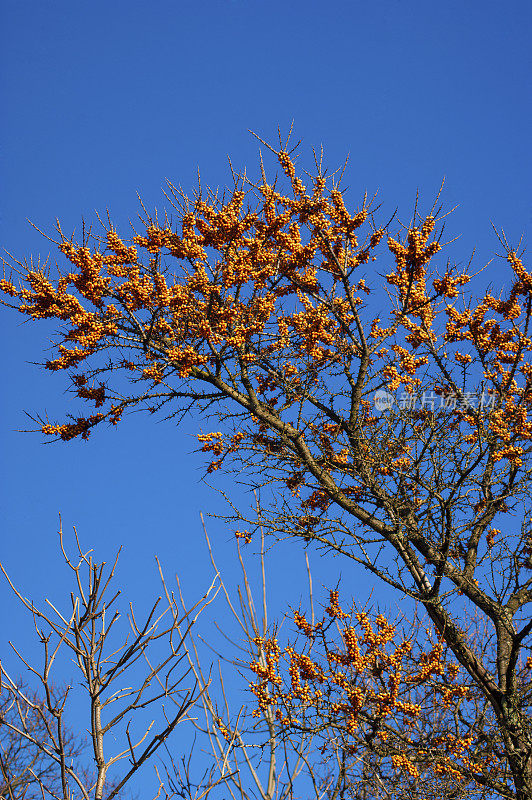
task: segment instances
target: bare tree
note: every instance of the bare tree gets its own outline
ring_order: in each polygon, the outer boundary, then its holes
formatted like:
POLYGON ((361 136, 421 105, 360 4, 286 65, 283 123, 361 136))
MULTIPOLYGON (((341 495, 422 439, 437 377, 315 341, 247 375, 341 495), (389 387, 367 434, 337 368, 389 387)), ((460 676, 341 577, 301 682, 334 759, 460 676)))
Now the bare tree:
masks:
MULTIPOLYGON (((60 771, 56 763, 47 757, 39 743, 49 748, 51 744, 48 726, 53 723, 45 703, 33 689, 19 679, 16 684, 16 692, 19 698, 28 696, 30 704, 16 703, 13 692, 2 686, 0 696, 0 796, 15 800, 31 800, 42 797, 40 790, 40 783, 50 787, 51 793, 57 793, 61 790, 60 771), (31 736, 31 739, 20 734, 14 729, 22 726, 31 736)), ((65 729, 63 735, 65 752, 70 763, 80 763, 80 757, 86 752, 87 742, 71 730, 65 729)), ((53 703, 57 702, 58 691, 52 686, 51 693, 53 703)))
MULTIPOLYGON (((95 563, 90 552, 84 552, 76 535, 76 558, 67 554, 60 529, 61 552, 74 580, 68 608, 64 610, 47 599, 45 609, 40 609, 15 587, 1 563, 1 569, 18 599, 31 615, 43 653, 43 667, 36 668, 12 645, 14 651, 40 686, 39 696, 30 691, 0 666, 5 708, 1 723, 13 742, 31 754, 24 765, 25 773, 19 775, 12 754, 6 753, 4 759, 5 797, 14 800, 25 774, 30 776, 40 792, 61 800, 111 800, 118 797, 138 770, 154 756, 205 690, 199 687, 186 662, 185 640, 199 614, 215 595, 213 582, 202 599, 189 610, 180 609, 174 596, 165 589, 165 604, 158 598, 142 622, 137 618, 130 603, 128 612, 129 632, 119 635, 119 592, 114 585, 118 554, 113 564, 95 563), (72 688, 54 689, 53 676, 59 658, 67 653, 73 654, 85 695, 86 727, 89 733, 94 765, 94 773, 88 773, 77 765, 67 720, 67 710, 72 688), (154 717, 146 721, 149 711, 154 717)), ((160 779, 157 795, 168 795, 160 779)))
POLYGON ((204 759, 210 760, 211 768, 193 785, 191 781, 190 765, 172 758, 173 785, 180 788, 190 800, 198 800, 209 795, 216 786, 223 785, 233 800, 250 800, 259 796, 262 800, 283 799, 310 792, 317 799, 326 796, 315 775, 316 764, 312 750, 313 734, 299 734, 292 740, 285 727, 271 708, 257 709, 249 685, 253 677, 249 664, 256 659, 264 661, 265 656, 261 642, 268 632, 268 621, 264 543, 262 539, 260 567, 262 579, 259 601, 254 600, 252 587, 239 547, 238 558, 242 573, 242 584, 231 590, 218 570, 209 537, 205 534, 213 569, 218 576, 228 612, 228 619, 216 626, 230 649, 214 665, 219 679, 211 684, 211 666, 205 667, 205 655, 201 653, 197 637, 190 635, 185 645, 190 666, 202 691, 201 700, 202 714, 191 716, 203 748, 204 759), (247 698, 240 704, 226 684, 233 684, 240 677, 247 698), (240 640, 228 636, 227 631, 231 618, 241 636, 240 640))

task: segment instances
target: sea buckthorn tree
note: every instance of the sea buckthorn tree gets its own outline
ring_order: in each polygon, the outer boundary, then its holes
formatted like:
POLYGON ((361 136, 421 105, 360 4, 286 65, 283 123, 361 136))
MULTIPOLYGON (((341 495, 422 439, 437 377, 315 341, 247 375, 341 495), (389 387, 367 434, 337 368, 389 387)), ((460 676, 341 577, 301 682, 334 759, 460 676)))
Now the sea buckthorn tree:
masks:
MULTIPOLYGON (((271 622, 268 614, 269 570, 265 557, 265 536, 260 534, 260 561, 237 541, 242 580, 226 582, 216 563, 211 543, 206 536, 213 567, 220 583, 219 602, 225 598, 228 615, 215 614, 220 628, 213 636, 200 636, 221 658, 216 666, 206 669, 201 641, 191 633, 186 649, 190 665, 201 692, 202 713, 195 712, 191 719, 206 747, 202 748, 202 763, 212 764, 204 789, 223 784, 232 796, 243 800, 297 797, 364 800, 488 800, 493 797, 512 797, 511 776, 493 712, 484 696, 467 679, 432 626, 417 615, 398 615, 392 625, 384 614, 354 605, 345 612, 340 604, 338 588, 314 599, 313 582, 308 560, 309 595, 307 601, 271 622), (236 622, 236 634, 229 635, 228 616, 236 622), (254 576, 247 572, 253 556, 254 576)), ((478 648, 490 644, 477 624, 472 632, 478 648)), ((183 771, 172 761, 172 772, 178 776, 183 771)))
POLYGON ((441 637, 430 637, 419 620, 408 626, 408 633, 382 615, 352 608, 346 613, 339 604, 338 591, 330 591, 330 600, 320 621, 311 622, 304 613, 295 610, 292 618, 301 635, 282 648, 278 632, 255 640, 261 655, 249 664, 257 679, 250 685, 258 705, 255 716, 268 713, 280 722, 293 747, 299 739, 312 734, 314 747, 326 765, 331 797, 380 798, 438 800, 445 798, 473 798, 512 797, 511 776, 493 712, 484 696, 464 682, 461 668, 449 657, 441 637))
MULTIPOLYGON (((67 441, 77 436, 85 438, 105 420, 115 426, 129 409, 164 410, 177 419, 187 411, 216 420, 211 429, 199 433, 201 448, 212 457, 208 471, 237 468, 258 485, 275 486, 276 502, 262 509, 260 524, 273 534, 279 530, 345 557, 397 591, 422 604, 446 646, 490 705, 497 723, 517 798, 532 798, 532 737, 526 657, 532 626, 530 615, 532 534, 530 513, 532 369, 530 328, 532 281, 520 254, 501 236, 506 272, 500 288, 473 289, 471 269, 454 267, 442 254, 444 213, 437 204, 425 215, 416 207, 410 222, 378 221, 379 209, 365 198, 358 209, 349 210, 338 173, 327 176, 319 158, 310 172, 297 172, 294 151, 281 142, 273 151, 281 168, 281 178, 269 179, 263 167, 257 180, 233 173, 233 187, 223 194, 199 188, 190 198, 170 184, 167 194, 173 213, 161 219, 144 211, 140 227, 126 240, 107 219, 101 236, 85 228, 80 242, 66 236, 58 224, 55 242, 63 257, 56 277, 45 266, 16 260, 0 285, 10 306, 34 320, 54 318, 61 324, 54 357, 46 362, 46 370, 69 372, 75 395, 95 408, 64 423, 37 418, 43 434, 67 441), (476 649, 464 626, 464 608, 490 623, 494 646, 485 652, 476 649)), ((252 539, 252 525, 239 534, 252 539)))

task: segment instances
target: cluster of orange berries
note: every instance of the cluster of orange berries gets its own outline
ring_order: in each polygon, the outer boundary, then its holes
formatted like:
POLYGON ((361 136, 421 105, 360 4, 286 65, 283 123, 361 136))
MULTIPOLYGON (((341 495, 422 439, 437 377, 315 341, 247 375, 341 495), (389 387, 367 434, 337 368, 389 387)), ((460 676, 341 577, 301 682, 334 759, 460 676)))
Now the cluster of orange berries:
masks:
MULTIPOLYGON (((301 678, 301 661, 306 657, 296 654, 292 648, 287 647, 286 651, 290 658, 290 663, 288 669, 291 686, 291 698, 299 700, 303 706, 311 704, 313 699, 313 695, 307 682, 302 685, 301 678)), ((312 674, 313 670, 309 665, 311 660, 309 659, 305 666, 305 670, 307 674, 312 674)))
POLYGON ((58 436, 64 441, 68 441, 80 435, 82 439, 87 440, 90 435, 92 427, 104 418, 104 414, 97 414, 87 418, 78 418, 76 422, 59 425, 46 424, 41 427, 42 432, 46 435, 53 436, 58 436))
POLYGON ((524 452, 522 447, 510 446, 494 452, 493 459, 495 462, 505 458, 516 467, 522 466, 523 462, 522 457, 524 452))
POLYGON ((282 679, 277 672, 277 669, 281 655, 281 650, 275 637, 268 638, 260 637, 255 637, 253 641, 257 646, 259 650, 259 658, 252 661, 249 666, 250 670, 256 674, 259 680, 257 684, 251 683, 249 685, 251 690, 256 697, 258 702, 259 708, 263 711, 276 702, 269 689, 269 684, 278 688, 282 685, 282 679))
POLYGON ((442 698, 443 705, 447 707, 451 706, 457 698, 468 698, 470 695, 470 689, 466 686, 453 686, 455 687, 440 688, 440 691, 442 698))
POLYGON ((382 378, 386 381, 388 390, 392 392, 396 391, 401 385, 404 386, 406 392, 410 392, 413 393, 416 387, 420 385, 420 379, 398 371, 396 367, 392 364, 387 364, 382 370, 382 378))
POLYGON ((212 432, 205 434, 198 434, 197 437, 198 441, 202 444, 202 452, 211 452, 216 455, 220 455, 224 451, 223 434, 220 432, 212 432))
POLYGON ((328 509, 332 502, 329 495, 326 491, 319 489, 315 489, 301 504, 302 508, 306 509, 308 508, 314 510, 326 511, 328 509))
POLYGON ((443 297, 453 299, 458 296, 458 287, 462 286, 470 282, 470 276, 464 274, 453 277, 451 274, 447 273, 440 279, 435 279, 433 282, 433 286, 437 294, 443 297))
POLYGON ((184 378, 189 376, 195 368, 205 366, 208 361, 208 357, 194 349, 192 346, 181 348, 169 348, 167 356, 172 365, 178 367, 179 375, 184 378))
POLYGON ((345 619, 349 617, 349 614, 343 611, 340 606, 339 601, 339 592, 332 590, 329 593, 329 606, 325 608, 326 613, 332 618, 341 619, 345 619))
POLYGON ((142 374, 143 378, 149 380, 156 385, 162 382, 164 378, 164 370, 162 369, 162 365, 158 363, 155 363, 147 367, 142 370, 142 374))
POLYGON ((226 742, 229 743, 232 741, 232 737, 230 729, 225 725, 220 717, 217 717, 215 721, 217 726, 226 742))
POLYGON ((371 325, 369 336, 376 339, 384 339, 392 336, 395 331, 394 327, 383 328, 380 326, 381 320, 380 318, 374 318, 371 325))
POLYGON ((391 757, 392 764, 395 769, 399 771, 403 771, 415 779, 419 778, 419 771, 415 764, 414 764, 403 754, 396 754, 391 757))
POLYGON ((299 630, 300 630, 309 638, 314 638, 316 632, 322 628, 322 623, 318 623, 315 625, 310 624, 304 615, 297 611, 294 611, 294 621, 299 630))
POLYGON ((331 348, 335 343, 338 333, 337 327, 334 322, 327 307, 319 304, 315 309, 309 299, 301 294, 300 299, 305 307, 304 311, 295 313, 284 318, 286 322, 301 339, 301 347, 310 357, 319 359, 323 351, 322 343, 331 348))
POLYGON ((175 233, 169 227, 161 228, 155 225, 148 225, 146 228, 146 236, 134 236, 134 243, 145 249, 152 254, 156 254, 163 248, 171 249, 177 238, 175 233))
POLYGON ((295 176, 295 167, 293 162, 288 153, 284 151, 280 151, 277 155, 278 160, 282 167, 286 175, 292 180, 295 176))
POLYGON ((242 531, 238 530, 236 530, 234 534, 236 539, 241 539, 243 540, 245 544, 249 544, 252 540, 252 534, 250 531, 246 530, 242 531))
POLYGON ((414 376, 419 367, 428 363, 428 357, 424 356, 416 358, 408 351, 404 348, 398 345, 392 345, 392 349, 400 361, 400 365, 402 373, 407 375, 414 376))
POLYGON ((522 261, 514 250, 509 250, 507 254, 507 260, 512 267, 518 279, 518 282, 515 288, 515 294, 521 294, 525 295, 528 293, 532 292, 532 275, 526 271, 522 261))
POLYGON ((102 406, 106 399, 105 387, 101 383, 99 387, 93 387, 79 386, 76 393, 78 397, 85 399, 92 400, 95 402, 95 407, 98 408, 102 406))

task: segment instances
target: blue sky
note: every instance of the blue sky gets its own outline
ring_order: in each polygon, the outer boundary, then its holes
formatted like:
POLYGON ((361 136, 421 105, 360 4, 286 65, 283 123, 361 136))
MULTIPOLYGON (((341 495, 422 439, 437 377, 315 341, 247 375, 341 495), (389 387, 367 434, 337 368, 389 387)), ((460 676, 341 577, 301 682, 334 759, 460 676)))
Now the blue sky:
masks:
MULTIPOLYGON (((17 258, 50 254, 48 243, 26 220, 51 233, 56 216, 68 233, 107 209, 122 231, 138 212, 137 191, 149 207, 165 207, 161 189, 166 177, 192 191, 199 166, 204 183, 221 186, 228 182, 227 155, 237 168, 256 169, 258 146, 248 129, 273 140, 278 124, 285 131, 294 119, 296 138, 303 139, 303 154, 323 144, 328 165, 336 166, 350 156, 346 181, 355 199, 377 190, 385 212, 398 206, 407 217, 418 189, 429 205, 445 175, 445 204, 459 206, 448 225, 454 259, 483 266, 498 248, 491 224, 504 228, 512 242, 531 232, 530 159, 531 124, 529 43, 532 8, 528 1, 448 0, 444 3, 386 0, 340 2, 239 0, 68 3, 3 1, 0 40, 2 106, 0 244, 17 258)), ((203 462, 195 452, 194 421, 179 426, 134 414, 115 429, 97 430, 88 443, 43 444, 42 436, 17 432, 32 425, 23 411, 60 418, 73 409, 62 378, 32 365, 46 357, 48 331, 4 309, 0 317, 4 347, 4 374, 1 415, 2 458, 0 558, 30 597, 59 596, 65 584, 55 543, 59 511, 67 531, 75 524, 83 542, 104 559, 124 544, 121 573, 125 594, 142 604, 158 591, 154 555, 182 576, 189 597, 196 597, 211 581, 198 513, 221 512, 221 500, 201 480, 203 462)), ((282 545, 271 554, 272 607, 282 609, 304 594, 302 554, 298 548, 282 545)), ((315 583, 334 584, 343 570, 344 583, 365 602, 371 587, 364 575, 353 575, 338 561, 313 558, 315 583)), ((10 638, 31 649, 31 637, 4 583, 0 583, 0 606, 4 611, 0 656, 10 638)), ((229 576, 233 574, 231 530, 215 519, 207 524, 229 576)), ((488 277, 496 278, 496 261, 488 277)))

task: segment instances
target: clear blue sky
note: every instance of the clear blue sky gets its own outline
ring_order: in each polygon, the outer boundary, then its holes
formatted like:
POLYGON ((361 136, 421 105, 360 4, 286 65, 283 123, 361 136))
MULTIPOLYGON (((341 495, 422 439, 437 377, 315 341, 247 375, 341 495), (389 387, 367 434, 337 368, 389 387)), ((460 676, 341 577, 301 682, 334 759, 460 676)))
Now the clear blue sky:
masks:
MULTIPOLYGON (((512 242, 530 234, 532 211, 530 192, 531 90, 530 39, 532 8, 529 0, 448 0, 438 3, 403 0, 320 2, 313 0, 172 0, 75 3, 3 0, 0 38, 2 108, 0 237, 2 247, 19 258, 49 254, 48 243, 28 225, 27 218, 49 232, 57 216, 68 233, 107 208, 120 229, 138 214, 137 191, 148 206, 165 206, 161 190, 165 177, 192 190, 199 165, 204 183, 222 185, 228 180, 227 154, 237 167, 256 167, 258 146, 247 129, 273 139, 278 124, 285 130, 293 120, 305 153, 323 143, 328 164, 335 167, 350 153, 347 181, 355 198, 378 190, 385 209, 410 211, 417 190, 430 202, 445 175, 447 205, 461 204, 449 222, 450 237, 461 235, 452 256, 466 262, 476 247, 475 263, 481 267, 498 248, 489 222, 505 229, 512 242)), ((222 510, 219 498, 200 480, 202 460, 195 453, 194 422, 179 427, 138 415, 127 418, 116 430, 98 429, 87 443, 43 444, 41 436, 16 432, 31 425, 23 413, 47 412, 54 420, 73 410, 63 377, 42 371, 31 363, 46 358, 46 326, 26 324, 13 311, 0 314, 4 357, 1 421, 2 456, 0 557, 30 597, 59 596, 64 583, 56 548, 57 513, 61 512, 66 530, 75 524, 83 541, 105 559, 123 544, 122 575, 126 594, 142 603, 158 590, 153 558, 156 552, 172 572, 178 570, 192 599, 211 579, 198 514, 222 510)), ((271 557, 274 608, 297 602, 302 591, 303 561, 299 549, 282 546, 271 557)), ((5 583, 0 583, 1 657, 10 638, 31 647, 5 583)), ((231 563, 231 531, 214 521, 208 525, 223 562, 231 563)), ((316 583, 335 583, 343 567, 339 562, 313 558, 316 583)), ((343 564, 344 587, 353 586, 363 602, 371 589, 364 576, 353 576, 343 564)))

